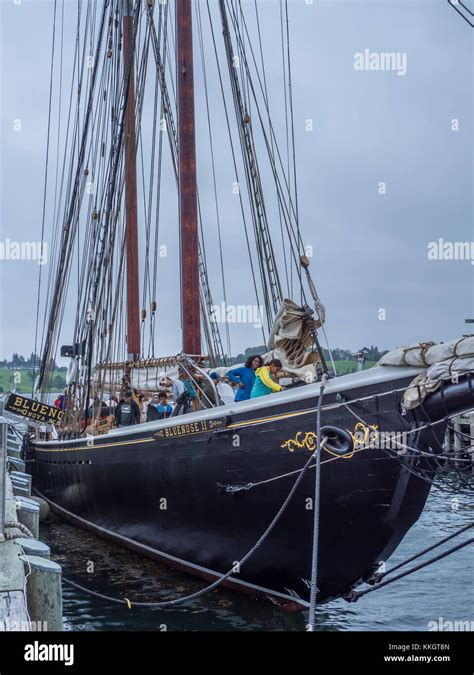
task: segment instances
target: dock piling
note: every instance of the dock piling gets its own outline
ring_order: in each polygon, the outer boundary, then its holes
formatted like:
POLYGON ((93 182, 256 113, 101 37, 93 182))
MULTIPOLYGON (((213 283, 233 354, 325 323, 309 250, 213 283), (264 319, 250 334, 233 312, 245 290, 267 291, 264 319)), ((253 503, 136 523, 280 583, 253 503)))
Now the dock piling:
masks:
POLYGON ((34 538, 38 539, 39 535, 39 520, 40 508, 38 504, 33 500, 23 496, 18 496, 17 501, 18 521, 27 527, 33 535, 34 538))
POLYGON ((6 495, 6 451, 7 429, 7 424, 3 421, 0 420, 0 541, 5 541, 5 517, 6 495))
POLYGON ((50 547, 46 544, 38 540, 24 537, 16 540, 15 539, 15 543, 21 548, 21 552, 29 556, 35 556, 50 559, 50 547))
POLYGON ((7 418, 2 415, 3 409, 0 401, 0 631, 63 631, 62 605, 61 566, 50 560, 50 547, 38 540, 39 534, 40 511, 44 521, 49 515, 49 505, 41 498, 31 498, 31 476, 25 473, 25 463, 21 456, 21 444, 18 439, 18 435, 7 418))
POLYGON ((63 631, 62 604, 61 566, 48 559, 33 555, 21 555, 20 559, 24 564, 27 577, 27 601, 31 620, 37 622, 46 622, 48 631, 63 631))

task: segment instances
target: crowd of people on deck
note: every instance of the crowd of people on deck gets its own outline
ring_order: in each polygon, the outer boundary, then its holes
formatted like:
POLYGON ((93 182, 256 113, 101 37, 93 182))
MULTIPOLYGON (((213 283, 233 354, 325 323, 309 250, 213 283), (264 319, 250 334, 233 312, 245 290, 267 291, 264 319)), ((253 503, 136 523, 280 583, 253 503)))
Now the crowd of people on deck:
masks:
MULTIPOLYGON (((264 364, 262 356, 256 355, 248 358, 244 365, 227 371, 223 378, 217 371, 213 371, 207 376, 198 370, 191 375, 180 366, 178 373, 178 377, 174 379, 168 376, 163 377, 160 383, 161 391, 152 394, 150 401, 137 390, 133 390, 125 382, 120 400, 114 397, 106 404, 96 396, 87 413, 88 419, 111 417, 116 427, 126 427, 145 422, 160 420, 191 412, 264 396, 285 389, 278 382, 278 375, 282 368, 282 363, 276 358, 264 364), (169 401, 170 394, 173 404, 169 401)), ((66 406, 65 394, 60 394, 54 402, 55 407, 64 410, 66 406)))

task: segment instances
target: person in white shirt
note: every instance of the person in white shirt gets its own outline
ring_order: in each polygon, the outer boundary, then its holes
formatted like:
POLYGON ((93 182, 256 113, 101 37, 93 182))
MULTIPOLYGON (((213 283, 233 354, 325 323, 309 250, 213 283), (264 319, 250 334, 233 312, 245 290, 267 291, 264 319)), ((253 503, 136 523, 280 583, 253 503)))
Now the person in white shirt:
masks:
POLYGON ((188 413, 189 407, 189 396, 185 384, 179 379, 174 380, 169 377, 165 377, 159 385, 170 388, 171 386, 175 406, 171 416, 175 416, 188 413))

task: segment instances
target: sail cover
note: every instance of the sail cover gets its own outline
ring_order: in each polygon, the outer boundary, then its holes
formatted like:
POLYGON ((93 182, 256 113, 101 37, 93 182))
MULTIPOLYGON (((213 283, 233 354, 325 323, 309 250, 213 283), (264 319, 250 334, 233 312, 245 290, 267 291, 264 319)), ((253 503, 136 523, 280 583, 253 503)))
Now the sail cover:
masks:
POLYGON ((312 331, 320 323, 311 318, 307 309, 299 306, 291 300, 285 298, 275 318, 268 341, 269 352, 263 356, 266 363, 272 358, 279 359, 282 363, 284 371, 297 375, 302 379, 310 381, 316 377, 316 366, 320 361, 318 353, 308 349, 314 342, 312 331))
MULTIPOLYGON (((121 363, 113 364, 98 364, 95 371, 94 378, 95 386, 106 392, 115 393, 120 389, 122 379, 126 377, 129 387, 142 391, 155 392, 162 388, 160 384, 165 375, 176 380, 179 376, 180 366, 186 370, 190 369, 190 361, 183 354, 175 356, 144 360, 128 364, 121 363)), ((192 369, 202 372, 206 372, 193 363, 192 369)))
MULTIPOLYGON (((169 366, 158 368, 132 368, 127 378, 130 388, 137 389, 140 391, 157 392, 162 388, 160 383, 164 376, 168 376, 173 379, 178 379, 178 366, 169 366)), ((103 373, 96 372, 94 379, 95 385, 101 387, 104 392, 115 393, 120 390, 122 380, 125 376, 125 369, 120 370, 110 371, 107 370, 103 373)))
POLYGON ((406 409, 413 409, 422 403, 426 396, 439 388, 443 380, 452 379, 468 372, 474 372, 474 335, 468 335, 445 343, 437 343, 433 342, 419 343, 390 351, 379 360, 376 366, 401 366, 418 367, 426 369, 424 373, 419 374, 410 385, 404 395, 403 404, 406 409))

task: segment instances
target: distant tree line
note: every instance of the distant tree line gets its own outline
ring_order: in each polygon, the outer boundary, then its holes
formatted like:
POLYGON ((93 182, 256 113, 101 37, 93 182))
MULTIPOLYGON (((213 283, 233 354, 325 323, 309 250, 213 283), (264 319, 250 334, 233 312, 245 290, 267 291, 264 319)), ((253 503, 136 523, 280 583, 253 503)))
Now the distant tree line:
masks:
MULTIPOLYGON (((362 351, 366 353, 366 360, 371 361, 377 362, 384 354, 388 353, 388 350, 380 351, 378 347, 372 345, 369 347, 363 347, 357 351, 362 351)), ((336 348, 331 350, 334 361, 355 360, 354 352, 344 349, 336 348)), ((329 358, 329 353, 327 349, 323 349, 323 353, 325 358, 329 358)))
MULTIPOLYGON (((0 360, 0 368, 16 369, 21 370, 29 370, 38 369, 41 360, 39 356, 33 353, 27 358, 14 352, 11 359, 7 359, 0 360)), ((54 358, 51 358, 46 365, 46 370, 51 371, 68 370, 64 367, 59 367, 56 363, 54 358)))
POLYGON ((241 353, 234 357, 227 358, 227 362, 232 365, 245 362, 249 356, 265 354, 268 350, 265 344, 257 347, 250 347, 246 349, 244 353, 241 353))

